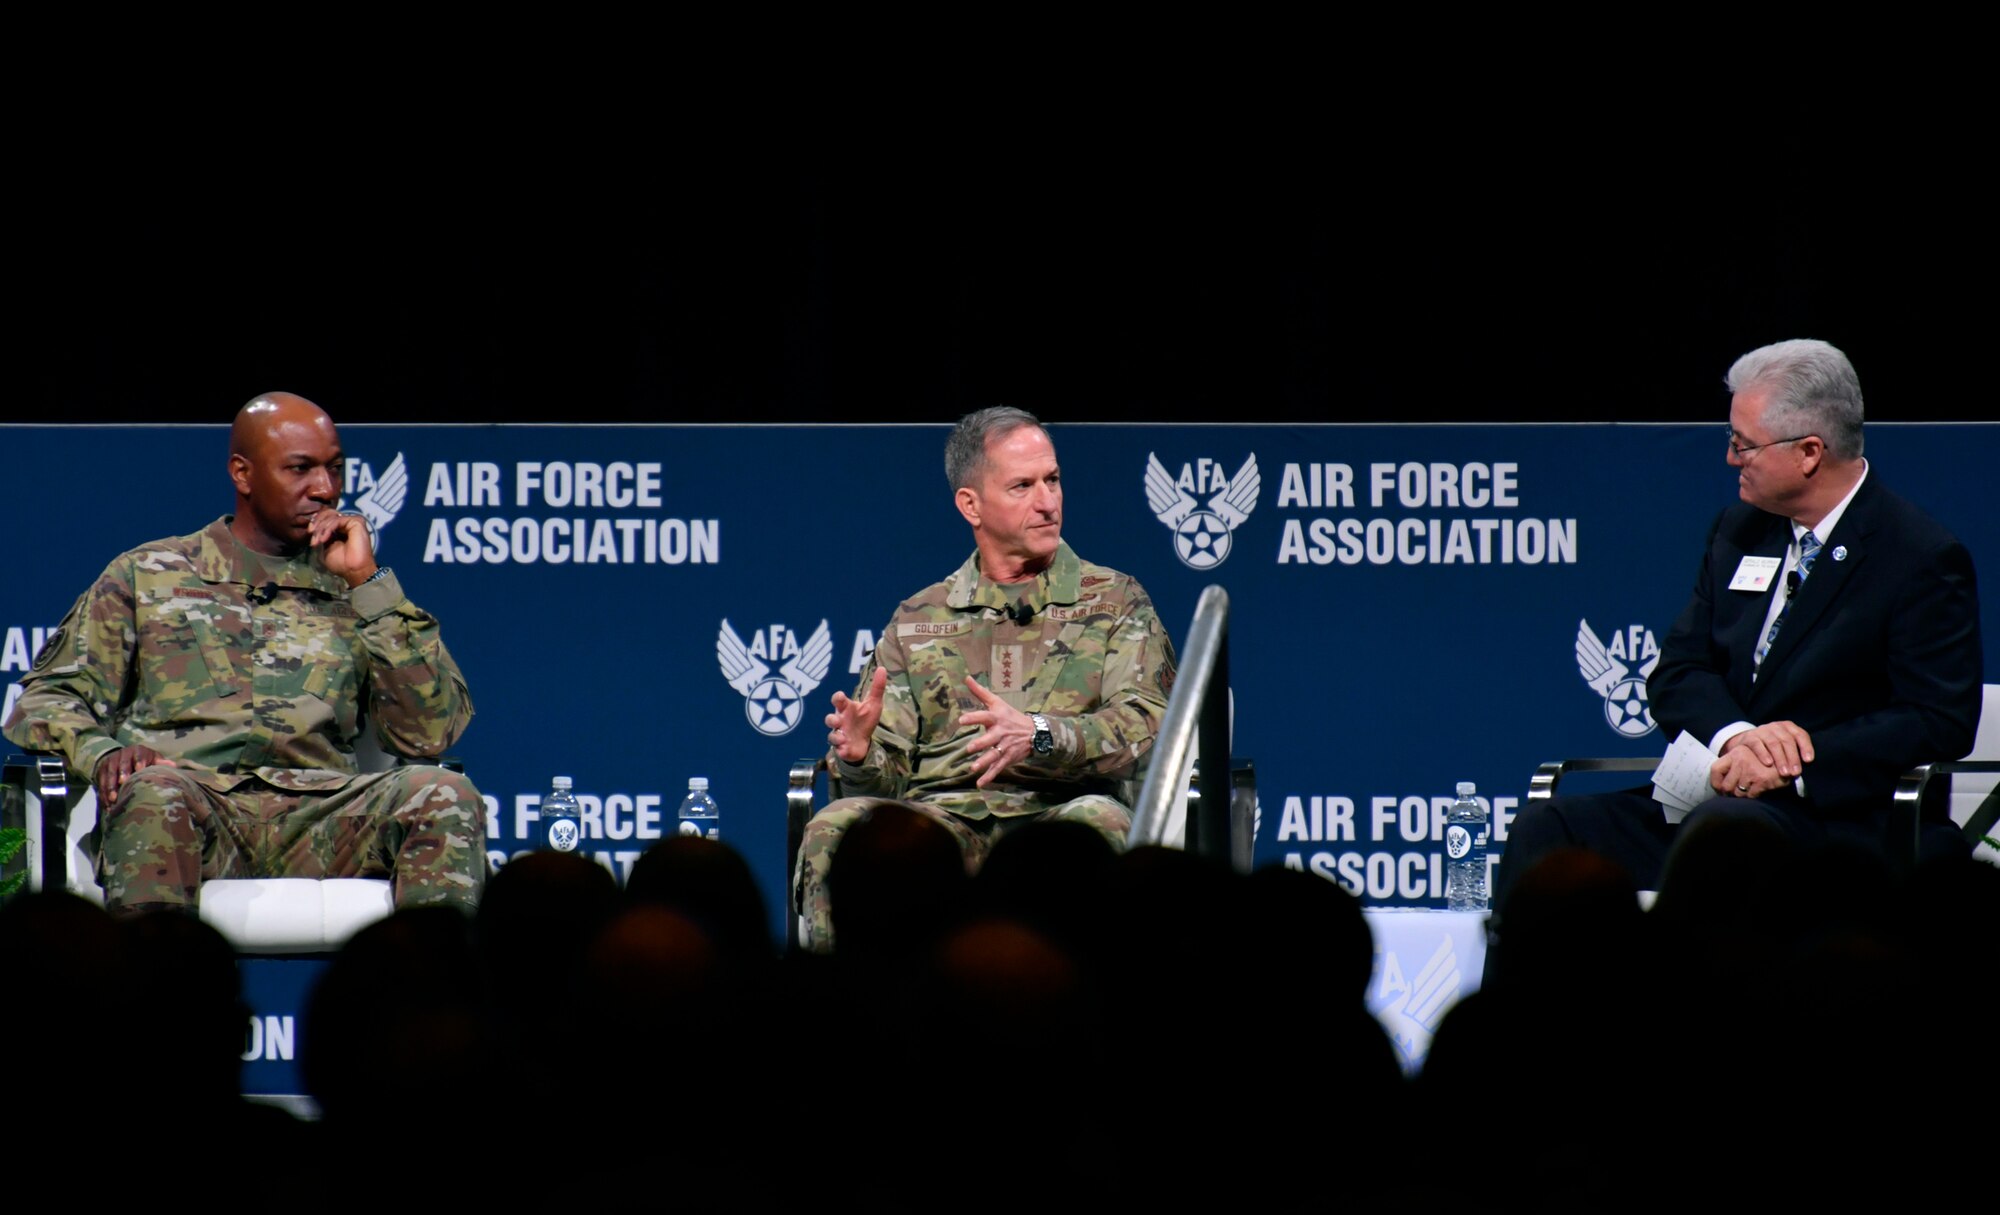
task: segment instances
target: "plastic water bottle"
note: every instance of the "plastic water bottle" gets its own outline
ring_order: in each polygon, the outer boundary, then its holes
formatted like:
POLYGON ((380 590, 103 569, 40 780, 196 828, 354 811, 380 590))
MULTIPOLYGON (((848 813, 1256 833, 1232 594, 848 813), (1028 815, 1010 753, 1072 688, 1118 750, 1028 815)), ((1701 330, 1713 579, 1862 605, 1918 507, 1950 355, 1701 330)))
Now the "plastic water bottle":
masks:
POLYGON ((552 790, 540 801, 537 840, 539 849, 561 852, 574 852, 582 846, 582 834, 580 816, 577 802, 572 792, 572 778, 558 775, 553 781, 552 790))
POLYGON ((1456 784, 1457 797, 1446 814, 1445 842, 1447 857, 1447 908, 1453 911, 1486 911, 1488 907, 1487 871, 1487 810, 1476 800, 1474 783, 1462 781, 1456 784))
POLYGON ((690 778, 688 792, 678 808, 678 830, 680 835, 704 837, 713 840, 719 840, 719 813, 717 805, 707 792, 709 784, 707 777, 690 778))

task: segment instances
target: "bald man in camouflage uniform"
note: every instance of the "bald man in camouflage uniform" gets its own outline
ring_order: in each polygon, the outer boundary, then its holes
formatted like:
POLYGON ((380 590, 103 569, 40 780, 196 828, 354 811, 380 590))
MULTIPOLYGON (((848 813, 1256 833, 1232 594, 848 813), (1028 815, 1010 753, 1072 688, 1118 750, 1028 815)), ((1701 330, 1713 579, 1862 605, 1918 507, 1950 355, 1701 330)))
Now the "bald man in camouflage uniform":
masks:
POLYGON ((1128 575, 1083 561, 1061 539, 1061 474, 1049 436, 1030 413, 999 407, 966 416, 947 442, 946 464, 957 506, 974 531, 975 552, 953 575, 902 603, 879 640, 854 699, 837 692, 826 725, 844 796, 817 813, 806 827, 793 892, 812 949, 829 952, 834 939, 826 876, 841 834, 882 799, 896 799, 950 828, 975 870, 997 838, 1012 826, 1035 820, 1086 822, 1122 849, 1131 811, 1113 795, 1147 757, 1164 714, 1174 672, 1173 647, 1142 587, 1128 575))
POLYGON ((365 521, 333 510, 344 486, 341 448, 331 420, 310 401, 275 392, 247 403, 232 426, 229 469, 238 509, 199 532, 145 544, 116 558, 73 607, 27 677, 5 735, 24 748, 60 751, 73 771, 91 776, 100 797, 99 878, 112 911, 195 910, 201 880, 222 877, 393 877, 397 904, 475 905, 486 875, 482 799, 465 777, 430 765, 359 774, 353 747, 364 719, 386 750, 408 757, 437 757, 461 735, 474 710, 462 676, 443 644, 437 621, 408 600, 391 570, 376 565, 365 521))

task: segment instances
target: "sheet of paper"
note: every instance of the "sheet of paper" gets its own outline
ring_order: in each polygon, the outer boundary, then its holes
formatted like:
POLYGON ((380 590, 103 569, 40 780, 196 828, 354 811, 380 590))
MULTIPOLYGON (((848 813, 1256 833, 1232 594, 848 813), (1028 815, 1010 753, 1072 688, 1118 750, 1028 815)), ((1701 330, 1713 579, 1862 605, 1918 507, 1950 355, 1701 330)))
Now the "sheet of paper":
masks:
POLYGON ((1654 774, 1654 798, 1662 803, 1667 822, 1678 824, 1693 807, 1715 795, 1709 785, 1709 772, 1718 756, 1684 729, 1670 746, 1654 774))

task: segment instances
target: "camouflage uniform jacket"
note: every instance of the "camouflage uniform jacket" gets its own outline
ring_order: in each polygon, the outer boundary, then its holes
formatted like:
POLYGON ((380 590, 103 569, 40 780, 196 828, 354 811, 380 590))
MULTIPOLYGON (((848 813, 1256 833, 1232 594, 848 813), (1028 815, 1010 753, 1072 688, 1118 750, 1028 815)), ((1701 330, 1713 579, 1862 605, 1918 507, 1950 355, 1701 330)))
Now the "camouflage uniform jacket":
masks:
POLYGON ((209 788, 225 793, 255 775, 279 787, 327 792, 345 785, 358 770, 353 749, 364 711, 385 750, 413 757, 437 757, 459 737, 474 710, 462 676, 440 639, 438 621, 406 600, 393 573, 354 589, 306 556, 285 563, 273 576, 246 561, 224 517, 198 533, 145 544, 118 557, 76 602, 26 678, 5 735, 22 747, 63 752, 73 770, 89 779, 104 756, 127 745, 145 745, 191 770, 209 788))
POLYGON ((1023 600, 1034 610, 1027 624, 1015 624, 1006 611, 1014 601, 1004 589, 980 577, 976 553, 951 576, 903 603, 885 629, 858 687, 866 690, 878 665, 887 671, 883 713, 868 754, 859 765, 838 762, 843 794, 917 799, 971 818, 1037 813, 1084 794, 1118 795, 1117 782, 1137 774, 1164 717, 1174 673, 1173 647, 1147 595, 1132 577, 1081 560, 1065 542, 1023 600), (984 790, 976 789, 969 744, 982 729, 960 724, 960 716, 981 707, 964 685, 970 675, 1016 709, 1046 715, 1056 744, 1053 756, 1017 763, 984 790))

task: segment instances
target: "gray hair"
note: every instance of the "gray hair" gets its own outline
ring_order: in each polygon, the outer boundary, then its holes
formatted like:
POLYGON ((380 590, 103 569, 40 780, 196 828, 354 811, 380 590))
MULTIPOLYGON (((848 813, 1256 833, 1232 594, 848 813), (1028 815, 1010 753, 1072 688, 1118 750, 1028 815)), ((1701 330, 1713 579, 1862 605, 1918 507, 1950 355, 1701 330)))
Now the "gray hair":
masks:
POLYGON ((945 469, 952 489, 979 488, 986 470, 986 450, 989 442, 1024 426, 1043 427, 1035 415, 1016 407, 994 406, 969 413, 960 419, 948 438, 945 449, 945 469))
POLYGON ((1857 376, 1845 353, 1824 341, 1801 339, 1775 343, 1744 354, 1731 366, 1724 380, 1734 394, 1756 386, 1772 392, 1763 417, 1763 425, 1776 436, 1818 434, 1833 457, 1840 460, 1859 459, 1863 453, 1863 399, 1857 376))

